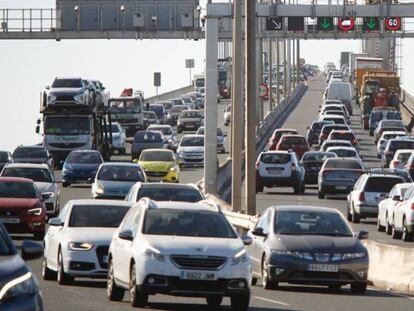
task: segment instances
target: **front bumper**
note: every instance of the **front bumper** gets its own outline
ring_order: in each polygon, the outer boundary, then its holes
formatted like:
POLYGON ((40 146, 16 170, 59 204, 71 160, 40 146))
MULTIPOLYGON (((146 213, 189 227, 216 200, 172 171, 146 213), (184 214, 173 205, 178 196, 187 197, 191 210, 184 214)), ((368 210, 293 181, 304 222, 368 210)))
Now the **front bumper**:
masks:
POLYGON ((108 252, 109 246, 103 245, 94 246, 90 251, 71 251, 66 248, 63 254, 63 263, 65 272, 70 275, 76 277, 101 278, 106 278, 108 269, 108 252))
POLYGON ((46 219, 45 215, 42 215, 38 216, 21 216, 19 219, 19 223, 4 223, 4 224, 7 229, 9 233, 15 233, 19 234, 30 233, 40 233, 45 231, 45 225, 46 219))
POLYGON ((168 182, 178 182, 179 180, 179 172, 171 172, 173 171, 165 172, 145 171, 147 179, 147 181, 154 182, 161 182, 159 181, 168 182))
POLYGON ((65 183, 74 184, 78 183, 83 184, 89 184, 91 179, 93 180, 95 178, 96 174, 96 172, 94 173, 86 173, 81 172, 77 173, 67 174, 62 174, 62 182, 65 183))

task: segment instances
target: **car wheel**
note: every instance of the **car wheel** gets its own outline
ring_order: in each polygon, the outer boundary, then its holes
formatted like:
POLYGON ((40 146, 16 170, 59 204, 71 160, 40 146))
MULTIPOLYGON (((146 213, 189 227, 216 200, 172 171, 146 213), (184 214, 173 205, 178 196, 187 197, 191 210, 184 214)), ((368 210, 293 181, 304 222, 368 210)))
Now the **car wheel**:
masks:
POLYGON ((304 194, 306 190, 306 188, 305 183, 303 183, 301 184, 300 193, 303 194, 304 194))
POLYGON ((374 134, 374 133, 371 129, 369 132, 370 137, 371 136, 375 135, 374 134))
POLYGON ((61 250, 59 250, 58 257, 58 265, 57 278, 57 282, 61 285, 68 285, 74 282, 74 278, 64 272, 63 259, 61 250))
POLYGON ((391 237, 394 239, 401 239, 402 233, 395 228, 395 222, 393 226, 392 225, 392 230, 391 237))
POLYGON ((44 256, 43 258, 42 265, 42 276, 43 280, 56 280, 57 275, 55 274, 57 273, 48 268, 47 264, 47 260, 44 256))
POLYGON ((351 214, 349 206, 347 206, 347 219, 350 223, 352 220, 352 214, 351 214))
POLYGON ((386 217, 386 222, 385 231, 387 235, 391 235, 392 233, 392 227, 390 223, 389 224, 388 214, 386 217))
POLYGON ((134 263, 131 267, 130 278, 129 290, 130 296, 130 303, 132 307, 139 307, 144 308, 147 303, 148 299, 148 295, 139 290, 137 285, 136 282, 136 272, 135 265, 134 263))
POLYGON ((329 289, 332 291, 340 291, 342 285, 340 284, 331 284, 330 286, 329 284, 329 289))
POLYGON ((223 298, 223 296, 217 295, 213 296, 211 296, 206 298, 207 303, 209 307, 209 309, 218 309, 220 306, 222 302, 223 298))
POLYGON ((301 185, 296 185, 298 186, 293 187, 294 193, 295 194, 297 195, 301 193, 301 185))
POLYGON ((121 152, 122 152, 122 155, 125 155, 126 153, 126 148, 123 148, 121 152))
POLYGON ((351 221, 356 224, 359 223, 360 223, 360 219, 361 219, 360 215, 356 213, 355 209, 352 210, 351 221))
POLYGON ((257 284, 258 279, 253 277, 251 283, 252 286, 256 286, 257 284))
POLYGON ((124 296, 125 291, 121 288, 116 285, 114 278, 114 271, 112 259, 110 259, 108 266, 107 290, 107 296, 110 301, 122 301, 124 296))
POLYGON ((403 222, 403 227, 402 240, 405 242, 411 242, 413 239, 413 234, 408 231, 408 228, 407 221, 405 218, 403 222))
POLYGON ((320 191, 318 193, 318 198, 320 199, 324 199, 325 197, 324 193, 320 191))
POLYGON ((71 184, 67 182, 63 182, 62 185, 63 188, 69 187, 70 185, 71 184))
POLYGON ((351 284, 351 292, 353 293, 360 294, 364 294, 366 291, 367 287, 367 283, 353 283, 355 284, 351 284))
POLYGON ((250 295, 251 294, 241 294, 243 295, 232 296, 231 299, 231 310, 234 311, 246 311, 249 309, 250 295))
POLYGON ((269 290, 276 289, 278 285, 278 283, 276 282, 272 282, 269 277, 267 263, 267 259, 265 258, 263 258, 262 267, 262 285, 264 289, 269 290))
POLYGON ((257 182, 256 187, 256 193, 259 193, 264 191, 264 187, 263 184, 262 184, 259 182, 257 182))
POLYGON ((383 232, 385 231, 385 227, 381 225, 380 220, 378 217, 377 222, 377 231, 379 232, 383 232))

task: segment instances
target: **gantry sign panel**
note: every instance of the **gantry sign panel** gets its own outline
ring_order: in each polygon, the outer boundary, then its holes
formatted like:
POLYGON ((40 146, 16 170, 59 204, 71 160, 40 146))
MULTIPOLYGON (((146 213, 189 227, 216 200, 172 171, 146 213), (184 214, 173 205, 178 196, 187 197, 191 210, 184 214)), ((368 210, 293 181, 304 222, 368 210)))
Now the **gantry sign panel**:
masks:
POLYGON ((199 20, 199 0, 171 0, 167 1, 153 0, 56 0, 58 29, 64 31, 112 31, 116 30, 133 31, 191 31, 200 29, 199 20))

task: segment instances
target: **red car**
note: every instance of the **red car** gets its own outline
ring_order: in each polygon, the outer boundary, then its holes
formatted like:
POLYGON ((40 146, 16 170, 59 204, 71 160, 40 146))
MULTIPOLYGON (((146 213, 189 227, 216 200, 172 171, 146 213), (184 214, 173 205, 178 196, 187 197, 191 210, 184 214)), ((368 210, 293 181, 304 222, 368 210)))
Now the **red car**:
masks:
POLYGON ((274 130, 272 137, 269 139, 268 146, 268 150, 276 150, 276 147, 281 137, 286 134, 297 134, 297 130, 293 129, 281 128, 274 130))
POLYGON ((299 159, 300 159, 305 152, 309 151, 309 146, 307 141, 305 137, 301 135, 286 134, 281 137, 279 142, 277 146, 276 145, 276 150, 292 150, 298 155, 299 159))
POLYGON ((10 233, 32 233, 36 239, 42 240, 45 234, 46 212, 43 200, 48 199, 46 193, 42 196, 37 189, 32 180, 23 178, 4 177, 0 177, 0 222, 2 222, 10 233))

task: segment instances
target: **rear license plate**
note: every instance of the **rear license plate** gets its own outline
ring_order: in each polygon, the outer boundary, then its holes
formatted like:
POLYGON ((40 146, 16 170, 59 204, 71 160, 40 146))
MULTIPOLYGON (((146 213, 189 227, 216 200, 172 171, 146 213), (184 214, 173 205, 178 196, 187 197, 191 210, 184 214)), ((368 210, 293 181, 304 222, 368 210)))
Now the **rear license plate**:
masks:
POLYGON ((2 223, 9 224, 18 224, 20 223, 20 219, 18 218, 0 218, 0 222, 2 223))
POLYGON ((195 124, 193 123, 188 123, 184 126, 187 128, 195 128, 195 124))
POLYGON ((191 280, 198 280, 213 281, 217 279, 216 274, 211 272, 207 272, 191 271, 181 271, 180 279, 191 280))
POLYGON ((268 168, 267 171, 272 174, 281 174, 283 170, 284 169, 274 168, 268 168))
POLYGON ((348 188, 345 186, 336 186, 335 189, 340 190, 345 190, 348 188))
POLYGON ((324 264, 309 264, 308 267, 308 271, 319 272, 337 272, 339 271, 339 267, 338 265, 324 264))

